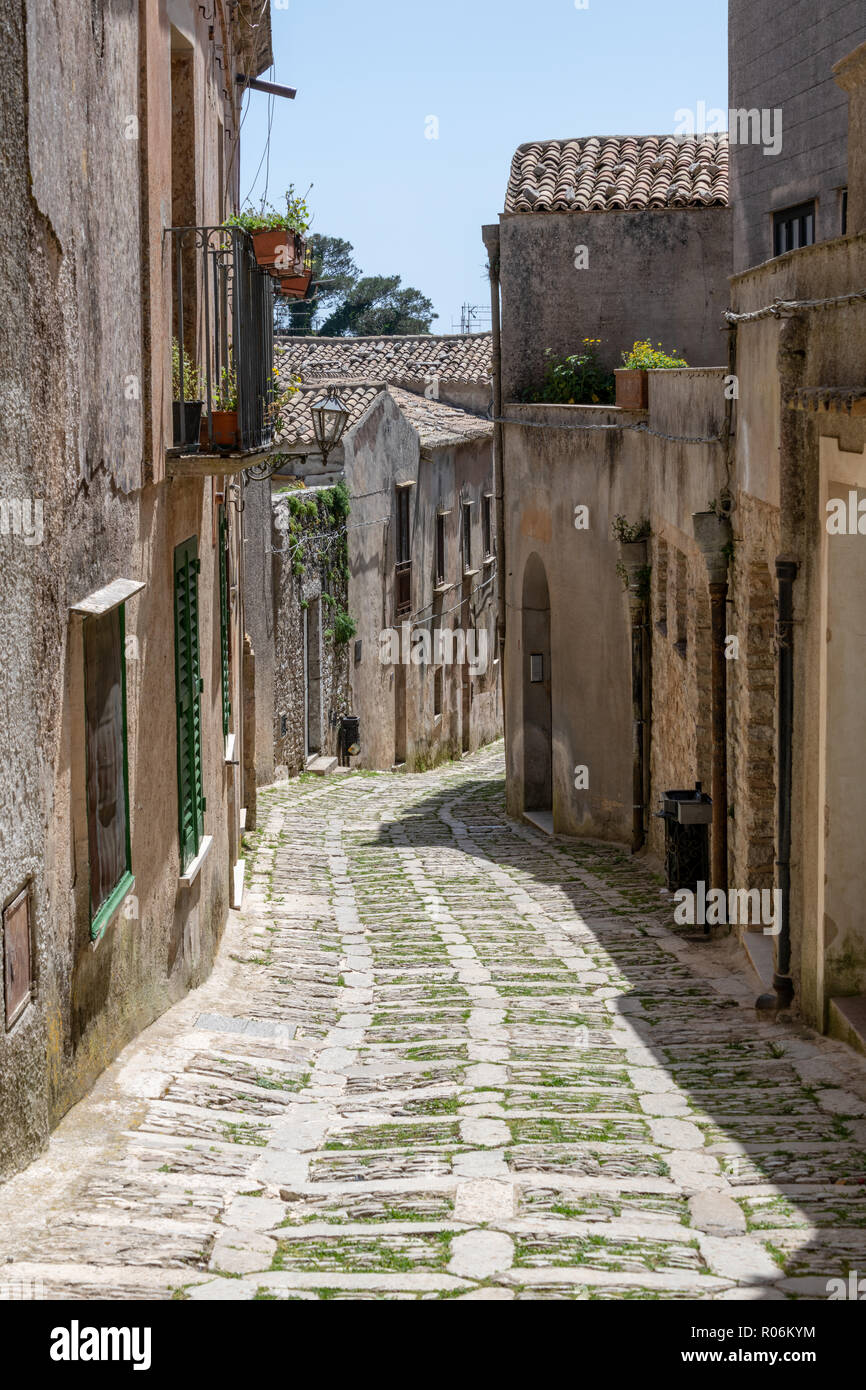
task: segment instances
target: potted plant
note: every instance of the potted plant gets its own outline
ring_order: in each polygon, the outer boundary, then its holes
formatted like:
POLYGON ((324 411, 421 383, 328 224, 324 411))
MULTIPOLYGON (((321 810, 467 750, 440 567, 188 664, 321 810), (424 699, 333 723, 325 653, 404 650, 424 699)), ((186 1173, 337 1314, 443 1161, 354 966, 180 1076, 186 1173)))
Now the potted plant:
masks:
POLYGON ((616 386, 616 405, 621 409, 648 410, 648 370, 684 368, 689 365, 686 361, 664 352, 660 343, 654 348, 649 339, 636 341, 629 352, 622 352, 623 367, 615 370, 616 386))
POLYGON ((625 587, 637 592, 644 588, 648 569, 647 543, 651 533, 650 523, 647 518, 632 524, 621 514, 617 514, 612 525, 612 537, 619 542, 620 556, 617 566, 617 571, 622 579, 625 587))
POLYGON ((201 417, 203 403, 200 392, 200 376, 197 368, 184 348, 183 355, 183 369, 181 373, 181 353, 176 337, 172 342, 173 439, 174 447, 184 447, 196 452, 199 444, 201 417))
POLYGON ((312 254, 311 249, 307 248, 302 262, 301 273, 288 276, 281 276, 279 282, 278 293, 287 298, 300 299, 305 298, 310 286, 312 275, 312 254))
POLYGON ((226 220, 224 227, 238 227, 252 236, 254 252, 258 265, 276 275, 283 276, 303 266, 306 247, 304 236, 310 225, 309 211, 305 198, 295 196, 294 186, 290 185, 286 193, 286 211, 279 211, 271 205, 263 205, 259 212, 247 211, 235 215, 226 220))
MULTIPOLYGON (((237 448, 239 440, 238 400, 236 374, 233 367, 222 367, 215 387, 213 408, 211 414, 213 433, 213 444, 217 449, 230 450, 237 448)), ((207 432, 207 420, 202 422, 202 443, 209 442, 207 432)))
POLYGON ((546 363, 543 381, 518 395, 518 399, 526 401, 573 405, 608 405, 614 402, 615 389, 613 373, 604 366, 599 355, 601 339, 584 337, 577 351, 564 357, 557 356, 550 347, 545 350, 546 363))

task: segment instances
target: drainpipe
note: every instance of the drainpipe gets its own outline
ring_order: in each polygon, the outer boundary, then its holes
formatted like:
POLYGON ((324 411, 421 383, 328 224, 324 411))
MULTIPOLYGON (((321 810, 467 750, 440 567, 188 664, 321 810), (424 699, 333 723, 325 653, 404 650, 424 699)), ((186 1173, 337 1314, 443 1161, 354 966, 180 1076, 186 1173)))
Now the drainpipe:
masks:
POLYGON ((791 971, 790 880, 793 722, 794 666, 793 635, 793 587, 798 571, 797 560, 779 556, 776 561, 778 592, 777 646, 778 702, 777 832, 777 882, 781 895, 781 926, 777 941, 773 987, 776 992, 774 1007, 779 1010, 789 1007, 794 997, 794 988, 791 971))
POLYGON ((500 308, 500 230, 497 224, 482 227, 482 235, 488 255, 491 303, 493 414, 494 424, 493 441, 494 483, 496 512, 497 576, 497 628, 502 677, 503 719, 505 723, 505 694, 504 663, 506 628, 506 546, 504 483, 504 433, 502 423, 501 317, 500 308))
POLYGON ((693 513, 695 538, 707 564, 711 615, 711 719, 712 741, 712 841, 711 886, 727 894, 728 886, 728 800, 727 777, 727 708, 726 609, 728 589, 728 560, 732 538, 731 522, 726 515, 713 512, 693 513))
POLYGON ((645 694, 647 679, 646 647, 647 643, 646 602, 630 593, 630 602, 632 626, 632 696, 633 718, 633 812, 632 853, 636 853, 643 848, 645 841, 645 819, 646 743, 645 694))
POLYGON ((648 540, 620 543, 620 561, 626 575, 631 626, 632 671, 633 759, 633 786, 632 853, 638 853, 643 847, 646 839, 645 816, 647 797, 649 706, 650 693, 647 589, 648 567, 648 540))

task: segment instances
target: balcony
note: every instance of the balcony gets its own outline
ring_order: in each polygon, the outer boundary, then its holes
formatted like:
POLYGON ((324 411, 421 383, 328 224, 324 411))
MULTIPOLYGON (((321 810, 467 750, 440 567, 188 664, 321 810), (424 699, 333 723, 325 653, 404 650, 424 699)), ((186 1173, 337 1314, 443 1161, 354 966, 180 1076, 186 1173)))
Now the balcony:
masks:
POLYGON ((238 227, 179 227, 167 231, 171 251, 173 286, 173 446, 167 450, 167 476, 233 475, 267 458, 273 441, 272 405, 274 388, 273 315, 274 283, 271 273, 257 264, 251 237, 238 227))

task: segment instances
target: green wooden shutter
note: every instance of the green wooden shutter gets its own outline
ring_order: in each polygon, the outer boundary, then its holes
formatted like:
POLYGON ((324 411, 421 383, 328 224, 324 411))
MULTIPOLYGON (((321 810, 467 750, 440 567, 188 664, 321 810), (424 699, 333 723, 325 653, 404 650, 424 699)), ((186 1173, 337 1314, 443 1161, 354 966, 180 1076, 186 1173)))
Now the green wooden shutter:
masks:
POLYGON ((205 801, 203 794, 202 755, 201 689, 198 630, 198 576, 200 564, 197 555, 197 538, 193 537, 176 548, 174 555, 175 634, 179 829, 182 867, 186 867, 197 853, 203 836, 205 801))
POLYGON ((231 700, 229 658, 229 615, 228 592, 228 524, 225 504, 220 504, 218 511, 219 557, 220 615, 222 696, 224 737, 228 737, 231 721, 231 700))

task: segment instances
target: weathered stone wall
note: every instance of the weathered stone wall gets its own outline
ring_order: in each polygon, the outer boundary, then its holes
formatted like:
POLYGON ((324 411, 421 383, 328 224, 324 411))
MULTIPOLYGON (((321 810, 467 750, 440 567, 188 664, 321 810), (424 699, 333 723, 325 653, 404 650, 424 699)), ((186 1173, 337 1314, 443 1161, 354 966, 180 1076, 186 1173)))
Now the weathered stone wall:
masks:
POLYGON ((251 482, 245 486, 243 523, 247 542, 245 552, 245 622, 255 656, 254 702, 255 706, 255 755, 254 778, 256 785, 267 786, 274 782, 274 664, 276 612, 274 599, 273 514, 270 482, 251 482))
POLYGON ((421 451, 417 433, 386 392, 345 442, 345 473, 354 503, 350 531, 350 609, 358 624, 361 658, 351 666, 354 712, 361 717, 361 767, 389 768, 399 760, 409 771, 429 767, 500 737, 502 728, 500 672, 495 649, 495 582, 489 582, 496 566, 482 564, 481 497, 493 488, 491 451, 488 439, 421 451), (431 632, 434 627, 484 631, 488 660, 486 671, 473 676, 454 664, 442 664, 442 715, 435 714, 436 662, 414 663, 411 658, 411 635, 401 638, 400 655, 411 659, 396 665, 382 658, 381 635, 397 628, 394 579, 397 483, 412 483, 410 511, 412 563, 412 627, 431 632), (478 574, 464 581, 460 556, 460 507, 462 499, 472 500, 472 554, 478 558, 478 574), (446 577, 451 587, 444 593, 434 594, 436 515, 445 511, 446 577), (405 740, 396 727, 405 688, 405 740))
MULTIPOLYGON (((578 406, 509 405, 505 435, 505 472, 508 575, 507 680, 509 806, 515 814, 524 810, 523 690, 529 653, 521 651, 521 614, 524 572, 533 553, 543 562, 550 592, 552 671, 554 825, 563 832, 630 841, 632 813, 632 731, 630 622, 628 600, 616 568, 619 553, 610 528, 619 513, 632 525, 646 518, 650 522, 652 706, 650 848, 660 854, 663 842, 661 823, 651 817, 665 788, 709 781, 709 605, 705 565, 694 541, 691 517, 717 496, 724 479, 724 453, 717 443, 678 443, 629 430, 596 431, 570 427, 639 423, 644 417, 633 412, 578 406), (575 768, 589 768, 589 790, 575 788, 575 768), (575 529, 575 507, 588 507, 588 528, 575 529)), ((715 437, 725 421, 724 368, 650 372, 649 426, 666 435, 715 437)))
POLYGON ((730 880, 734 886, 769 889, 774 885, 775 832, 776 667, 775 628, 775 559, 779 552, 779 519, 777 506, 739 490, 732 519, 734 530, 734 560, 729 572, 728 632, 739 640, 738 658, 728 662, 729 781, 736 791, 734 818, 729 827, 730 880))
POLYGON ((647 825, 649 849, 661 859, 664 852, 664 823, 654 815, 665 790, 691 788, 698 780, 709 793, 711 777, 710 695, 710 617, 706 565, 691 536, 673 527, 659 508, 651 516, 653 535, 649 556, 653 569, 651 584, 651 656, 652 664, 651 783, 653 792, 647 825))
MULTIPOLYGON (((823 1029, 831 1022, 829 1000, 835 995, 866 993, 866 937, 862 925, 862 905, 866 891, 857 827, 866 813, 859 789, 866 784, 866 749, 862 729, 862 673, 866 656, 861 633, 866 581, 862 536, 828 535, 826 501, 860 494, 866 479, 866 432, 862 418, 849 415, 844 393, 866 389, 866 313, 858 300, 847 306, 801 313, 788 321, 764 318, 737 328, 737 367, 740 389, 736 474, 751 493, 778 497, 779 521, 774 527, 759 509, 743 509, 756 573, 780 553, 799 563, 794 589, 794 680, 791 925, 796 1000, 808 1021, 823 1029), (829 405, 820 410, 788 408, 823 387, 829 405)), ((802 249, 736 277, 732 283, 734 306, 740 312, 754 311, 776 300, 810 300, 846 294, 866 282, 866 236, 860 234, 802 249)), ((755 688, 764 740, 769 731, 761 685, 755 688)))
POLYGON ((816 198, 816 237, 822 241, 842 234, 840 190, 847 184, 847 117, 845 97, 833 81, 831 66, 866 39, 866 16, 859 0, 793 0, 782 8, 773 0, 729 0, 729 104, 732 109, 782 110, 782 147, 778 154, 765 155, 761 144, 745 143, 732 147, 731 159, 735 273, 773 257, 772 212, 816 198))
POLYGON ((336 528, 328 504, 334 490, 300 489, 288 495, 277 493, 273 499, 273 584, 275 623, 272 724, 270 731, 276 776, 294 776, 303 771, 307 761, 306 722, 311 718, 318 729, 315 752, 334 757, 338 750, 339 715, 351 713, 348 670, 353 643, 337 643, 332 635, 334 615, 338 610, 348 611, 348 579, 345 573, 345 525, 341 536, 329 535, 336 528), (322 654, 316 710, 305 710, 305 614, 309 632, 319 629, 315 649, 322 654), (311 516, 293 515, 290 497, 311 511, 311 516))
MULTIPOLYGON (((171 284, 163 278, 162 232, 171 211, 170 32, 165 10, 139 7, 58 5, 51 0, 30 0, 0 17, 4 82, 0 100, 0 149, 9 228, 0 251, 0 337, 6 362, 0 387, 8 428, 1 443, 4 497, 38 499, 44 510, 44 543, 30 546, 14 535, 0 535, 0 693, 7 713, 0 736, 0 901, 30 884, 37 996, 9 1034, 0 1027, 0 1176, 19 1168, 42 1145, 49 1130, 130 1038, 209 971, 228 911, 231 864, 236 854, 239 788, 223 740, 215 497, 212 479, 160 482, 170 422, 171 284), (145 581, 142 593, 127 604, 127 713, 133 893, 95 946, 90 939, 84 745, 82 620, 69 614, 70 605, 119 577, 145 581), (173 547, 198 536, 205 830, 214 843, 192 888, 179 884, 173 578, 173 547)), ((208 29, 196 5, 177 0, 171 14, 194 43, 198 221, 218 220, 224 173, 215 160, 222 83, 210 73, 208 29)), ((242 614, 240 533, 231 512, 233 726, 241 743, 240 650, 242 614)))
POLYGON ((720 315, 727 306, 730 263, 730 210, 694 209, 581 213, 513 214, 501 217, 502 382, 505 401, 542 381, 548 349, 558 356, 577 352, 584 337, 601 338, 600 359, 610 368, 621 366, 621 352, 630 349, 635 340, 649 337, 669 350, 675 348, 692 367, 714 366, 725 358, 720 315), (575 268, 577 247, 585 247, 589 261, 585 269, 575 268))

